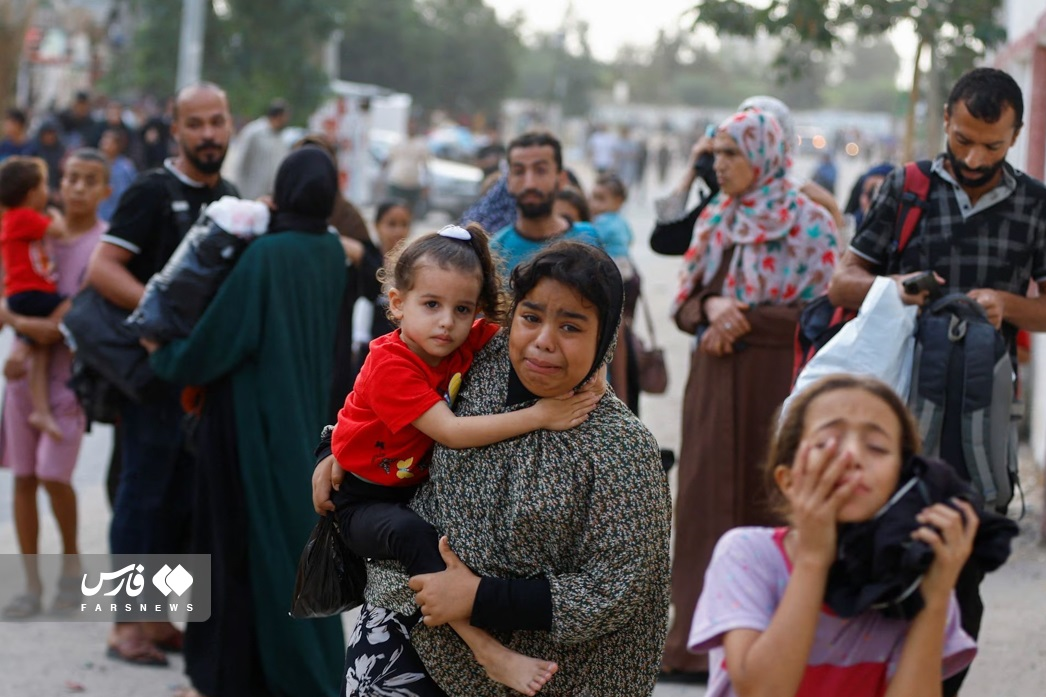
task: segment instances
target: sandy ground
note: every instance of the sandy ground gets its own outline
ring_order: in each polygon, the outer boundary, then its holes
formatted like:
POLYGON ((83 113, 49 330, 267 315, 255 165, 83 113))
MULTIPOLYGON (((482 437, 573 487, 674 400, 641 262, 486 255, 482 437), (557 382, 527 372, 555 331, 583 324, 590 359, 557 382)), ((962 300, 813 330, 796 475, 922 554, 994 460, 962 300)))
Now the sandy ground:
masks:
MULTIPOLYGON (((1046 547, 1041 546, 1037 533, 1043 513, 1042 469, 1025 460, 1023 477, 1029 506, 1010 563, 986 580, 983 589, 987 608, 978 657, 962 694, 977 697, 1031 697, 1042 694, 1046 676, 1046 547)), ((170 668, 136 668, 104 657, 107 625, 83 623, 0 623, 0 697, 49 697, 79 693, 117 697, 166 696, 185 684, 180 657, 174 656, 170 668)), ((677 448, 680 434, 679 407, 688 359, 688 339, 665 320, 679 260, 655 256, 644 243, 653 216, 645 192, 637 192, 627 211, 638 237, 634 250, 658 324, 658 339, 665 346, 669 361, 670 387, 665 396, 643 397, 642 416, 663 446, 677 448)), ((109 515, 103 484, 111 442, 111 430, 98 426, 85 442, 74 482, 81 497, 81 548, 84 553, 106 552, 109 515)), ((9 503, 11 482, 9 472, 0 470, 0 554, 14 554, 17 550, 9 503)), ((700 687, 661 684, 654 697, 699 697, 706 692, 700 687)), ((45 515, 42 530, 42 553, 59 551, 52 521, 45 515)), ((856 176, 856 164, 843 163, 840 191, 856 176)), ((5 355, 11 334, 6 330, 0 338, 0 355, 5 355)), ((0 604, 20 589, 0 587, 0 604)), ((432 218, 423 225, 424 229, 443 223, 432 218)), ((41 512, 47 512, 46 501, 41 497, 41 512)))

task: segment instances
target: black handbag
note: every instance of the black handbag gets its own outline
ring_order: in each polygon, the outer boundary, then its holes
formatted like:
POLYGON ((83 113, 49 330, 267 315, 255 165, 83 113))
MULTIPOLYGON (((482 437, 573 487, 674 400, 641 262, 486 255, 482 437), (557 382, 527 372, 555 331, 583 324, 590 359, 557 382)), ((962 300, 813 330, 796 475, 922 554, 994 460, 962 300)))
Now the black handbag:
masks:
POLYGON ((125 322, 129 312, 111 303, 92 287, 86 287, 74 296, 70 308, 61 321, 60 327, 77 361, 89 368, 131 400, 137 402, 144 401, 151 389, 159 382, 151 368, 147 351, 139 342, 138 336, 125 322))
POLYGON ((333 513, 319 518, 304 548, 299 561, 290 615, 295 618, 315 618, 336 615, 362 605, 367 576, 365 561, 345 546, 333 513))

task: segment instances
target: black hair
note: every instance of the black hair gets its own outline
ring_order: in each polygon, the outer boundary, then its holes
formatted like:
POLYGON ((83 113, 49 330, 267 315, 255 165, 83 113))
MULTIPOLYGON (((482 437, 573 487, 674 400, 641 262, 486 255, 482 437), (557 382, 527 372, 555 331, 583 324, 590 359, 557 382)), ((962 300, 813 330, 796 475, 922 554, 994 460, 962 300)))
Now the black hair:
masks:
POLYGON ((1014 128, 1020 127, 1023 123, 1023 114, 1024 106, 1022 92, 1016 81, 1006 72, 992 68, 976 68, 964 74, 955 84, 948 98, 946 107, 947 113, 951 116, 953 105, 962 101, 970 115, 979 120, 994 124, 1000 119, 1005 106, 1010 106, 1014 111, 1014 128))
POLYGON ((563 187, 556 192, 555 197, 556 200, 561 200, 573 206, 579 212, 579 220, 571 222, 591 222, 591 214, 587 199, 580 191, 572 187, 563 187))
POLYGON ((608 190, 614 196, 623 201, 627 199, 627 188, 622 180, 615 174, 604 174, 599 177, 596 182, 596 186, 600 186, 608 190))
MULTIPOLYGON (((124 129, 117 127, 107 127, 102 132, 101 137, 111 134, 116 140, 121 152, 124 152, 129 144, 127 133, 124 129)), ((100 143, 101 138, 99 140, 100 143)))
POLYGON ((510 162, 513 149, 536 147, 552 147, 554 154, 554 160, 558 171, 563 171, 562 147, 560 141, 553 135, 546 131, 528 131, 513 139, 509 144, 507 150, 507 157, 510 162))
MULTIPOLYGON (((78 160, 92 164, 96 164, 101 165, 105 174, 105 180, 108 184, 110 177, 110 167, 107 158, 99 149, 91 147, 83 147, 73 150, 68 156, 66 162, 73 160, 78 160)), ((119 129, 110 129, 108 130, 119 131, 119 129)))
POLYGON ((411 207, 407 202, 401 199, 386 199, 377 205, 374 216, 374 223, 377 224, 394 208, 403 208, 412 214, 411 207))
POLYGON ((289 109, 288 103, 284 99, 278 98, 270 102, 266 110, 266 116, 270 118, 281 116, 287 113, 289 109))
POLYGON ((580 180, 572 169, 566 167, 563 171, 566 177, 568 184, 582 192, 584 188, 580 180))
POLYGON ((412 241, 402 240, 388 255, 384 268, 379 271, 379 279, 386 294, 391 287, 405 293, 413 288, 416 270, 422 259, 435 264, 441 268, 469 273, 478 273, 482 279, 477 308, 489 321, 500 323, 504 317, 505 307, 502 279, 498 269, 499 261, 489 246, 489 235, 478 223, 470 223, 464 229, 471 235, 468 241, 432 232, 412 241))
POLYGON ((23 205, 30 192, 37 188, 47 175, 45 162, 40 158, 24 156, 9 156, 0 165, 0 206, 7 208, 13 208, 23 205))
POLYGON ((292 144, 290 150, 295 150, 309 146, 316 147, 322 149, 337 163, 337 150, 335 145, 329 137, 322 133, 312 132, 302 136, 292 144))
POLYGON ((513 312, 520 301, 541 281, 549 278, 575 290, 583 298, 594 305, 601 320, 607 308, 621 305, 621 278, 617 266, 607 254, 593 245, 568 241, 559 241, 545 248, 528 261, 517 266, 511 273, 512 305, 513 312))
POLYGON ((28 122, 26 112, 18 108, 13 107, 7 109, 5 113, 5 119, 13 121, 24 127, 25 127, 28 122))

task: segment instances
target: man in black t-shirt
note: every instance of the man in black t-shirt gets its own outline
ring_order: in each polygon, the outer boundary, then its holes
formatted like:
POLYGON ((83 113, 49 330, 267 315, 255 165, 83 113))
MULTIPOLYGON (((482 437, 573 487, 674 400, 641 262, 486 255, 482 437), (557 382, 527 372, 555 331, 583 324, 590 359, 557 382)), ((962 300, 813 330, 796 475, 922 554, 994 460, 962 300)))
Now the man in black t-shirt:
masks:
MULTIPOLYGON (((109 226, 88 268, 88 282, 112 303, 132 311, 141 299, 146 281, 164 266, 204 204, 237 193, 234 187, 221 179, 220 171, 231 135, 232 122, 225 92, 215 84, 202 83, 182 88, 177 95, 171 132, 178 146, 177 155, 165 161, 162 168, 143 173, 122 196, 109 226)), ((165 385, 144 404, 128 404, 121 412, 118 434, 122 468, 116 494, 110 531, 111 552, 115 554, 166 554, 186 552, 190 532, 193 459, 187 449, 181 425, 180 385, 165 385)), ((165 665, 167 660, 162 650, 180 650, 182 635, 169 622, 117 623, 109 637, 108 656, 139 665, 165 665)))

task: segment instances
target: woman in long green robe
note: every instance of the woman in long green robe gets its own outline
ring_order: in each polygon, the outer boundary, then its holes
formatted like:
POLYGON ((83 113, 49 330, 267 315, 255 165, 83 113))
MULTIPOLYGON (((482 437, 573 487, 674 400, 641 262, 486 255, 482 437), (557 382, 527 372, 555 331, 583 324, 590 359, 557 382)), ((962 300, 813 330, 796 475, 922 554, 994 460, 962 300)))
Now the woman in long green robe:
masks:
POLYGON ((194 507, 194 552, 212 554, 212 616, 204 623, 189 623, 186 636, 186 671, 196 692, 207 697, 257 696, 332 697, 338 693, 344 643, 339 617, 304 621, 288 617, 299 555, 316 519, 310 501, 313 445, 325 422, 336 322, 345 279, 343 251, 326 224, 337 188, 337 173, 327 153, 308 146, 289 155, 278 170, 274 197, 277 208, 269 232, 250 244, 187 339, 173 341, 152 354, 155 373, 172 382, 206 386, 197 437, 199 462, 194 507))

